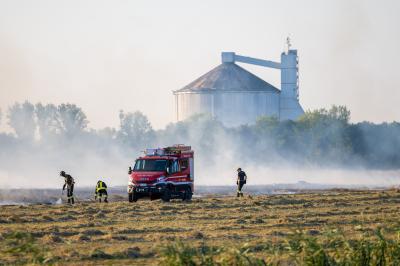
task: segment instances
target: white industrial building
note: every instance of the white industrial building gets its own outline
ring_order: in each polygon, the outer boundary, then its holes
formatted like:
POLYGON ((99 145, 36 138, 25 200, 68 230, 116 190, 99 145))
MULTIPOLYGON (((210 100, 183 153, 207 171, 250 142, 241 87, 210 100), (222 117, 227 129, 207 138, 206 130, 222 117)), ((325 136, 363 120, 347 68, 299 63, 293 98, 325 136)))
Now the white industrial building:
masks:
POLYGON ((280 120, 295 120, 304 113, 302 108, 299 103, 298 84, 298 61, 297 50, 291 50, 288 44, 288 51, 281 53, 281 62, 275 62, 259 59, 237 55, 232 52, 222 52, 222 63, 218 66, 181 89, 174 91, 176 108, 176 117, 178 121, 184 120, 195 114, 204 113, 210 114, 227 126, 236 126, 246 124, 253 124, 259 116, 267 115, 276 117, 280 120), (234 63, 239 62, 262 66, 281 70, 281 86, 280 90, 234 63))

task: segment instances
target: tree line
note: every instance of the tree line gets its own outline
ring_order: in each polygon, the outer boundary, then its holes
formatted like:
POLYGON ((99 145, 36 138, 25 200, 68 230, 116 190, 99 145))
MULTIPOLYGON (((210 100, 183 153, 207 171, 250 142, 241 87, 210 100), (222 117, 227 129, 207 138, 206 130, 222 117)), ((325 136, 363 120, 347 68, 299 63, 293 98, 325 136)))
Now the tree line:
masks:
POLYGON ((0 167, 6 167, 5 163, 25 150, 35 154, 45 151, 50 155, 59 152, 78 159, 82 152, 90 152, 104 158, 119 154, 124 157, 134 159, 140 151, 148 147, 161 147, 177 143, 189 144, 194 148, 197 158, 201 158, 201 166, 212 166, 223 164, 229 160, 241 165, 249 164, 264 165, 288 164, 301 166, 348 167, 363 167, 375 169, 398 169, 400 165, 400 126, 398 122, 376 124, 368 122, 350 123, 350 112, 345 106, 333 106, 329 109, 321 109, 308 111, 296 121, 280 121, 275 117, 262 116, 258 118, 255 124, 232 128, 226 127, 216 119, 206 114, 195 115, 185 121, 169 124, 163 129, 155 130, 145 115, 138 111, 134 112, 120 111, 118 128, 107 127, 102 129, 93 129, 88 127, 89 122, 83 110, 74 104, 46 104, 25 102, 13 104, 6 112, 0 112, 0 122, 2 119, 13 129, 13 133, 0 132, 0 167))

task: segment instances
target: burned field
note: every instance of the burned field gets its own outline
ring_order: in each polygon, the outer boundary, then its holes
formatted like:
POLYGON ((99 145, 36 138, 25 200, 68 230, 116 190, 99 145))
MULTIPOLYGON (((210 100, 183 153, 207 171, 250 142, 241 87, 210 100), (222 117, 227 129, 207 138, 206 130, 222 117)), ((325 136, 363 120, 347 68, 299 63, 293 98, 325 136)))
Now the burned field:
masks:
POLYGON ((41 263, 60 265, 125 265, 129 264, 146 265, 283 265, 316 265, 320 262, 331 264, 359 263, 363 262, 371 265, 383 260, 390 264, 400 263, 400 250, 398 236, 400 228, 400 194, 396 191, 338 191, 330 190, 289 195, 247 196, 243 198, 209 196, 202 198, 194 199, 190 202, 174 201, 168 202, 142 200, 133 204, 123 201, 104 204, 85 202, 73 206, 55 205, 0 206, 0 265, 9 264, 41 263))

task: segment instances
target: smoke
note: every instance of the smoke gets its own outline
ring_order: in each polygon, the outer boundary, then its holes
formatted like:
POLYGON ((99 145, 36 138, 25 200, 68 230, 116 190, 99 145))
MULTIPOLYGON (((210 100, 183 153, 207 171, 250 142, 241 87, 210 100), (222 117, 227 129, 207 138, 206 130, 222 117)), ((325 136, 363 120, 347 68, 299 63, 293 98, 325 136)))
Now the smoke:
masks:
MULTIPOLYGON (((191 134, 189 143, 193 144, 193 148, 196 152, 196 178, 196 185, 235 185, 237 177, 236 169, 240 167, 247 173, 248 179, 247 185, 253 185, 290 184, 302 182, 317 184, 322 188, 326 185, 339 186, 372 187, 391 187, 400 184, 400 166, 399 161, 387 168, 382 160, 370 159, 375 161, 372 167, 367 166, 367 162, 360 159, 358 154, 352 154, 347 150, 343 153, 339 151, 334 151, 332 147, 327 150, 325 155, 321 154, 319 159, 313 156, 308 159, 303 158, 312 152, 305 150, 297 151, 291 147, 287 147, 277 150, 274 142, 280 141, 277 137, 265 136, 266 139, 254 143, 246 133, 241 132, 242 137, 234 137, 235 133, 218 130, 210 134, 214 139, 212 147, 205 146, 203 141, 208 138, 203 131, 194 129, 191 134), (347 158, 348 162, 343 162, 340 158, 347 158), (195 142, 200 139, 200 143, 195 142), (328 155, 329 151, 333 155, 328 155)), ((383 143, 372 137, 373 133, 371 129, 365 129, 361 135, 367 139, 367 153, 372 152, 379 156, 384 156, 396 152, 394 146, 382 147, 383 143), (380 151, 375 151, 376 146, 380 146, 380 151)), ((386 136, 389 141, 394 139, 387 134, 378 133, 379 138, 386 136)), ((314 144, 311 139, 305 146, 311 149, 314 144)), ((343 133, 342 129, 332 135, 331 139, 343 133)), ((384 157, 384 161, 391 160, 384 157)), ((293 138, 297 137, 293 134, 293 138)))
POLYGON ((64 180, 58 174, 62 170, 73 175, 76 179, 77 186, 93 186, 99 179, 111 184, 121 184, 126 183, 126 169, 130 158, 124 154, 123 145, 118 145, 114 130, 106 129, 96 131, 87 128, 88 122, 85 115, 81 109, 75 105, 63 104, 58 106, 50 105, 43 106, 40 104, 34 105, 26 103, 22 105, 16 104, 8 109, 8 121, 15 131, 15 135, 0 132, 0 188, 49 188, 62 186, 64 180), (37 135, 37 138, 25 137, 37 135), (23 108, 27 105, 31 108, 23 108))
MULTIPOLYGON (((293 184, 291 187, 299 189, 306 188, 344 187, 367 188, 390 187, 397 187, 400 183, 400 170, 378 170, 356 169, 348 169, 342 168, 330 169, 319 167, 294 167, 288 166, 268 167, 254 164, 244 165, 244 169, 248 177, 247 185, 252 185, 256 186, 265 185, 286 185, 293 184), (307 183, 306 187, 303 183, 307 183)), ((223 167, 208 170, 198 169, 198 178, 196 183, 200 185, 235 185, 237 176, 235 170, 237 166, 233 163, 223 167)))
POLYGON ((81 109, 73 104, 45 105, 24 103, 14 105, 6 111, 9 124, 16 127, 15 134, 0 133, 0 188, 6 189, 17 188, 60 188, 65 180, 58 175, 62 169, 75 178, 77 187, 94 187, 99 178, 111 186, 125 186, 128 180, 127 170, 146 147, 163 147, 175 144, 191 145, 195 153, 195 173, 196 185, 235 185, 237 168, 241 166, 246 172, 249 179, 248 185, 260 185, 305 182, 323 185, 351 185, 372 187, 396 185, 400 180, 400 124, 396 123, 378 125, 369 123, 349 124, 350 114, 346 108, 333 106, 330 110, 322 109, 306 113, 298 122, 290 121, 280 122, 273 118, 260 117, 255 125, 246 125, 236 128, 228 128, 208 115, 197 115, 183 122, 173 123, 160 130, 154 130, 146 117, 141 112, 129 113, 121 111, 119 115, 120 123, 119 127, 94 130, 87 127, 89 122, 81 109))
MULTIPOLYGON (((26 145, 15 148, 6 156, 1 156, 0 177, 0 188, 53 188, 63 186, 64 179, 59 176, 59 172, 63 170, 75 177, 77 186, 93 186, 100 179, 110 184, 116 184, 120 185, 126 183, 126 169, 130 158, 124 156, 121 152, 111 148, 107 152, 102 154, 98 151, 91 149, 83 142, 79 144, 60 145, 56 144, 52 147, 30 147, 26 145)), ((99 144, 103 146, 108 144, 99 144)))

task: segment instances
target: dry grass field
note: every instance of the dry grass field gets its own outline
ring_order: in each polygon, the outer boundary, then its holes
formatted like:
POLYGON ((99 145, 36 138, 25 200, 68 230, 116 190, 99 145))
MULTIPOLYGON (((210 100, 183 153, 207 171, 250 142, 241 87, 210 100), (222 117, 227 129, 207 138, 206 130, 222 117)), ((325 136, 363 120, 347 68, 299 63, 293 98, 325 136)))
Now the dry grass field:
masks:
POLYGON ((351 265, 346 263, 357 260, 364 262, 355 265, 376 265, 379 261, 394 265, 400 262, 399 236, 400 224, 400 193, 394 190, 384 191, 363 191, 332 190, 328 191, 312 191, 291 195, 247 196, 243 198, 210 196, 194 199, 190 202, 174 201, 167 203, 159 201, 140 200, 132 205, 124 201, 102 204, 91 202, 82 202, 74 206, 54 205, 0 206, 0 265, 15 264, 91 265, 303 265, 351 265))

